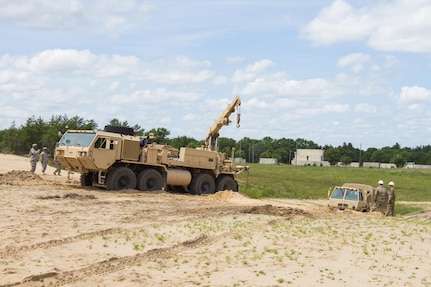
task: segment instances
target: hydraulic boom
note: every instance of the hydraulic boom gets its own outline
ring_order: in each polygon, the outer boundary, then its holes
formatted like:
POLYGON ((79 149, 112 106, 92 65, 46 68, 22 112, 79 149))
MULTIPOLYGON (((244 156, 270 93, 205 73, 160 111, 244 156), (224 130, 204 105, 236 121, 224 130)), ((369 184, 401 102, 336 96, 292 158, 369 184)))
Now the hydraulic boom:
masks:
POLYGON ((219 136, 219 132, 222 127, 231 123, 229 119, 230 115, 237 110, 236 123, 236 127, 240 127, 240 114, 239 110, 241 103, 240 97, 236 96, 233 101, 229 104, 214 124, 208 131, 206 135, 205 142, 205 148, 212 151, 216 151, 216 143, 219 136))

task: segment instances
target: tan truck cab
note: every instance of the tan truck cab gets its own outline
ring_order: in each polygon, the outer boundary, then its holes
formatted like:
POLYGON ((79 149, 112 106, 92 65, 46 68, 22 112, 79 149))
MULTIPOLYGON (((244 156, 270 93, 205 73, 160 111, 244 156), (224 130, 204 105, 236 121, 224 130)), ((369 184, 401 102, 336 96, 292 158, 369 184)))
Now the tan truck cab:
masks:
POLYGON ((329 203, 329 207, 334 208, 341 210, 347 209, 365 212, 370 210, 374 188, 373 186, 369 185, 362 184, 356 183, 346 183, 341 186, 336 186, 332 191, 328 190, 329 203))

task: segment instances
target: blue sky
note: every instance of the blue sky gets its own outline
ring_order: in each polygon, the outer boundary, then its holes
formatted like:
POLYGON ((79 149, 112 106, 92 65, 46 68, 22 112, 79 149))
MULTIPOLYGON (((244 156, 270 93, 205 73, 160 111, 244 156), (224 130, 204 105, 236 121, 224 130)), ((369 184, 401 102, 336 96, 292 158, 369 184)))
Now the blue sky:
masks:
POLYGON ((0 129, 6 129, 14 122, 18 127, 33 115, 48 120, 54 115, 78 116, 96 121, 101 129, 113 118, 139 125, 146 130, 159 127, 167 128, 173 137, 184 135, 203 140, 207 130, 237 94, 241 97, 241 128, 233 124, 222 129, 221 136, 238 140, 244 137, 259 139, 268 136, 274 138, 303 138, 321 145, 341 145, 345 142, 361 148, 391 146, 398 142, 402 147, 429 145, 431 140, 431 28, 431 3, 425 0, 371 1, 326 0, 293 1, 287 0, 173 1, 101 0, 14 1, 0 0, 0 38, 0 100, 1 106, 0 129))

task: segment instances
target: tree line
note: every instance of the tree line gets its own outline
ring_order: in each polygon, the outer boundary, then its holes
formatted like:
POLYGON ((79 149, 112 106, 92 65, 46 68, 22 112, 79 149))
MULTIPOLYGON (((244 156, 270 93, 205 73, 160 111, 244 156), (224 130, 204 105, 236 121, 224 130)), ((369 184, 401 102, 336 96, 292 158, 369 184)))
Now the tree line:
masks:
MULTIPOLYGON (((290 164, 297 149, 324 149, 325 160, 334 165, 340 162, 347 164, 354 162, 371 162, 394 163, 400 168, 407 162, 414 162, 418 164, 431 164, 431 146, 402 147, 397 143, 390 147, 361 149, 355 147, 349 142, 336 147, 329 145, 322 146, 312 141, 300 138, 294 139, 285 138, 277 139, 266 137, 259 139, 253 139, 245 137, 237 141, 231 138, 219 137, 218 142, 219 151, 224 152, 231 156, 234 146, 234 157, 245 159, 249 163, 258 163, 260 158, 276 158, 279 163, 290 164)), ((9 128, 0 131, 0 152, 21 155, 27 154, 32 144, 36 143, 40 146, 46 146, 52 155, 56 144, 64 132, 69 129, 80 130, 84 129, 91 130, 103 129, 93 120, 86 120, 77 116, 70 118, 66 115, 54 115, 47 121, 35 116, 28 118, 25 123, 18 127, 13 122, 9 128)), ((147 131, 137 124, 132 126, 126 121, 122 122, 114 117, 107 125, 125 126, 133 128, 136 135, 143 136, 154 134, 156 143, 167 144, 177 148, 184 147, 196 148, 204 145, 204 139, 200 140, 185 136, 170 138, 170 132, 164 127, 153 128, 147 131)))

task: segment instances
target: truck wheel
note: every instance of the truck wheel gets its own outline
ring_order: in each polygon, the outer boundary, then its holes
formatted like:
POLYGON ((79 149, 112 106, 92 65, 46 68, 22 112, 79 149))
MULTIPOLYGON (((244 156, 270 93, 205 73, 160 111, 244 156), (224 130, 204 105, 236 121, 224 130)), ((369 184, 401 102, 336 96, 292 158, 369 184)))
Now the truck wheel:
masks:
POLYGON ((163 186, 163 179, 161 174, 157 170, 150 168, 146 169, 145 169, 138 174, 137 179, 137 189, 141 191, 155 191, 162 190, 163 186))
POLYGON ((87 173, 81 174, 80 179, 81 186, 92 186, 93 182, 93 174, 94 173, 91 172, 87 173))
POLYGON ((236 181, 230 176, 221 176, 217 179, 216 184, 216 191, 220 191, 229 190, 236 192, 238 191, 238 186, 236 181))
POLYGON ((203 173, 201 173, 193 177, 192 182, 190 186, 190 190, 192 194, 200 195, 203 194, 211 194, 215 193, 215 183, 214 179, 211 175, 203 173))
POLYGON ((116 190, 131 189, 135 189, 136 187, 136 177, 132 170, 126 167, 117 167, 112 170, 107 176, 106 183, 107 190, 116 190))

